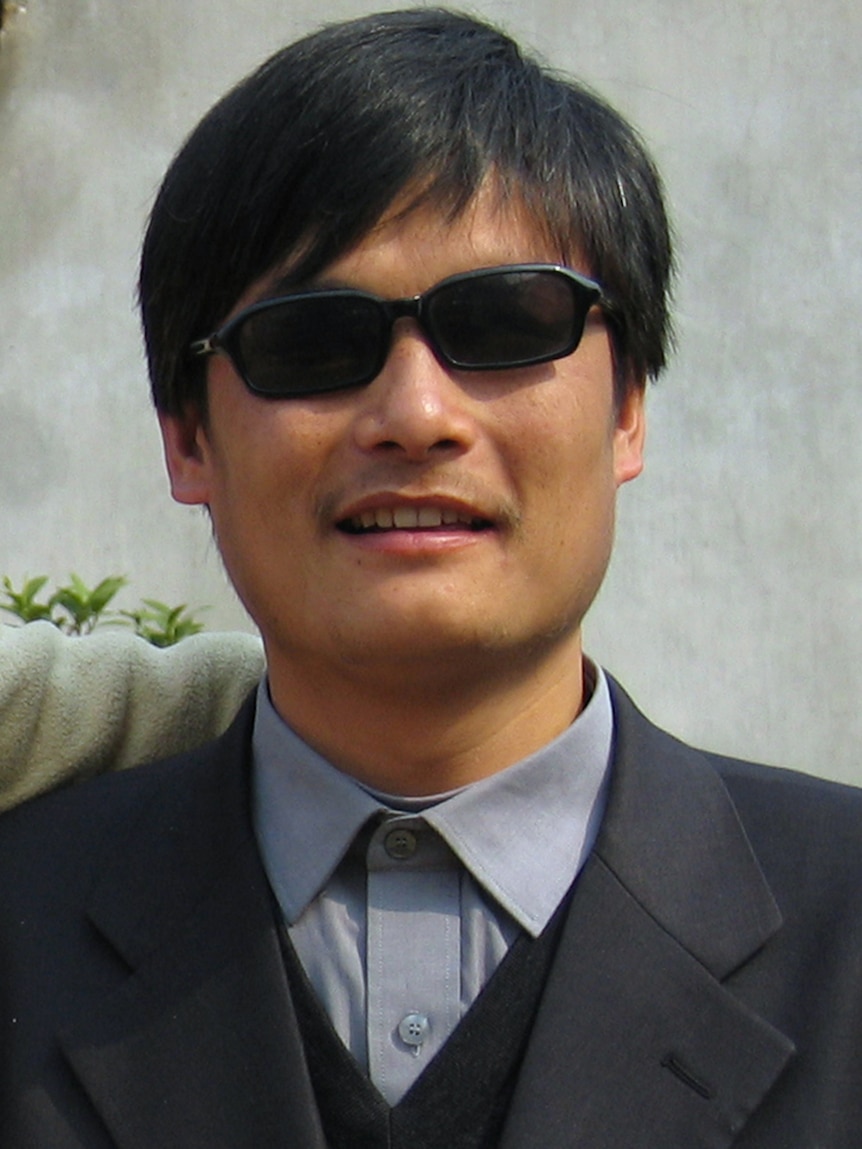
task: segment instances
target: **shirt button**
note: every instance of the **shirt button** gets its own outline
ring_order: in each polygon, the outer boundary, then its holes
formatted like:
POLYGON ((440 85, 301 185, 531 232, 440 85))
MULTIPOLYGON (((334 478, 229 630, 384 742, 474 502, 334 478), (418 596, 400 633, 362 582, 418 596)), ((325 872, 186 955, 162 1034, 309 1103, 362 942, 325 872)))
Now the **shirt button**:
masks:
POLYGON ((429 1035, 430 1029, 430 1022, 426 1015, 419 1013, 410 1013, 403 1018, 398 1026, 398 1035, 404 1043, 412 1048, 414 1055, 418 1055, 421 1047, 429 1035))
POLYGON ((387 834, 384 840, 384 849, 389 856, 396 860, 405 860, 410 858, 415 854, 417 847, 417 837, 412 831, 405 829, 394 829, 387 834))

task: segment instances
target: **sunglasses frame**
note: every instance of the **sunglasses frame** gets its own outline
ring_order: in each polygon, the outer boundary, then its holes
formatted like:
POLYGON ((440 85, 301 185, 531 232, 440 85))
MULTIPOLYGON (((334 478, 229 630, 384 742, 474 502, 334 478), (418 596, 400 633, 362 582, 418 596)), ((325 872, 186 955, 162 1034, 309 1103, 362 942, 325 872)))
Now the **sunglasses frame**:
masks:
POLYGON ((194 358, 218 354, 227 358, 250 391, 257 395, 271 399, 300 398, 369 385, 382 369, 391 348, 392 328, 398 318, 412 318, 418 323, 425 338, 437 357, 449 367, 470 372, 508 370, 535 365, 564 357, 574 352, 580 343, 589 311, 596 305, 609 312, 611 306, 598 283, 560 264, 538 263, 520 263, 479 268, 447 277, 415 296, 389 300, 369 292, 348 288, 335 288, 292 292, 264 299, 245 307, 209 336, 195 341, 189 346, 189 355, 194 358), (549 353, 518 359, 477 364, 460 361, 446 352, 439 342, 437 334, 430 328, 425 314, 436 295, 454 285, 476 279, 535 272, 548 273, 567 280, 574 297, 580 292, 583 303, 583 322, 574 324, 573 336, 564 347, 549 353), (380 342, 380 350, 372 368, 348 382, 338 382, 331 386, 307 389, 279 391, 260 387, 249 376, 238 341, 238 333, 249 318, 287 303, 321 297, 371 300, 386 318, 387 334, 380 342))

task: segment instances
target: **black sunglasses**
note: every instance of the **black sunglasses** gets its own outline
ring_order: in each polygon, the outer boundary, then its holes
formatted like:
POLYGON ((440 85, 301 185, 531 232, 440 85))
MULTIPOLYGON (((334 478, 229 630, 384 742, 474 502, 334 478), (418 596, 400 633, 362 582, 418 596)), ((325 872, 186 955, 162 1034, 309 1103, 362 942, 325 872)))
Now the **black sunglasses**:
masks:
POLYGON ((468 371, 492 371, 528 366, 570 355, 580 343, 589 309, 605 302, 598 284, 564 267, 546 264, 516 264, 472 271, 449 277, 414 298, 387 300, 365 292, 348 289, 320 289, 263 300, 239 312, 211 336, 191 344, 190 355, 201 356, 217 353, 227 356, 248 387, 259 395, 276 398, 305 396, 368 384, 381 372, 389 352, 393 323, 401 317, 415 318, 438 358, 451 367, 468 371))

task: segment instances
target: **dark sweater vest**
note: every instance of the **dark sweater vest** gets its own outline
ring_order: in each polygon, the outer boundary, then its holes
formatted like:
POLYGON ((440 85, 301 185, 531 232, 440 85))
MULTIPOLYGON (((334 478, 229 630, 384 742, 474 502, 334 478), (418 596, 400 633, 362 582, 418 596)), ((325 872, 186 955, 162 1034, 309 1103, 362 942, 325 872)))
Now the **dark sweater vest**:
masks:
POLYGON ((305 1048, 308 1067, 326 1140, 330 1149, 494 1149, 498 1145, 529 1034, 553 958, 568 903, 567 897, 539 938, 519 937, 448 1041, 397 1105, 389 1106, 346 1049, 317 998, 284 931, 283 948, 290 989, 305 1048))

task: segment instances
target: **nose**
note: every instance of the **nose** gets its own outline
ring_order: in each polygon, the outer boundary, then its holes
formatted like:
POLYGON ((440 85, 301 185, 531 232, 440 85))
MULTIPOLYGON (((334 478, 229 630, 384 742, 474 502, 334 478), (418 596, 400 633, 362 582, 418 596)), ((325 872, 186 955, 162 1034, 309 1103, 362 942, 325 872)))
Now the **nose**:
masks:
POLYGON ((355 423, 355 441, 362 451, 398 454, 411 461, 426 461, 430 458, 464 453, 474 441, 476 430, 471 399, 446 367, 437 359, 415 321, 403 319, 396 322, 389 354, 381 372, 362 392, 363 402, 355 423))

